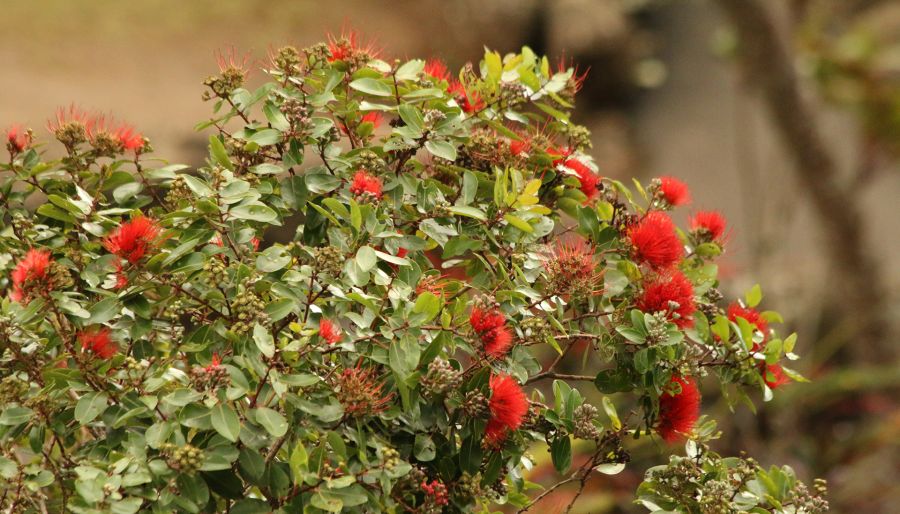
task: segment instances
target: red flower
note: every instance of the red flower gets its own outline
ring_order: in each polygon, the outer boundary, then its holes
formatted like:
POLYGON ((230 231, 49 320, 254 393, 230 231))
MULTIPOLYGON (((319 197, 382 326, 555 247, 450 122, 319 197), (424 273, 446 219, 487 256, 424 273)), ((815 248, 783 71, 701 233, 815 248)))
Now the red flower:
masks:
POLYGON ((529 405, 526 395, 518 383, 511 376, 499 374, 491 377, 489 385, 491 392, 489 403, 490 419, 485 430, 485 439, 489 446, 496 446, 503 442, 509 432, 517 430, 521 425, 529 409, 529 405))
POLYGON ((580 190, 586 195, 588 200, 593 199, 599 191, 597 186, 600 182, 600 177, 595 174, 589 167, 579 160, 571 157, 564 162, 564 166, 574 171, 580 183, 580 190))
POLYGON ((369 195, 377 199, 382 199, 382 180, 362 170, 358 170, 354 176, 351 184, 350 191, 357 196, 369 195))
POLYGON ((531 147, 531 141, 527 138, 523 137, 520 139, 510 139, 508 144, 512 155, 517 157, 529 151, 531 147))
POLYGON ((688 187, 685 183, 675 178, 668 176, 664 176, 659 179, 660 183, 659 192, 663 199, 671 206, 677 206, 689 203, 691 199, 688 187))
POLYGON ((701 395, 694 379, 675 376, 671 377, 670 384, 678 383, 681 389, 680 393, 674 394, 668 390, 659 397, 659 417, 656 430, 665 441, 673 442, 692 431, 700 413, 701 395))
POLYGON ((345 413, 355 416, 376 414, 387 409, 394 397, 394 393, 383 395, 384 382, 378 382, 374 368, 362 368, 360 364, 353 368, 346 368, 336 380, 336 396, 344 408, 345 413))
POLYGON ((726 221, 723 215, 716 211, 700 211, 690 218, 690 226, 691 230, 712 241, 719 241, 725 233, 726 225, 726 221))
POLYGON ((16 266, 11 273, 12 290, 9 297, 14 301, 19 302, 25 302, 30 301, 30 294, 31 290, 45 289, 46 284, 42 284, 48 276, 48 271, 51 263, 50 250, 38 250, 33 248, 28 250, 25 256, 16 266))
POLYGON ((693 290, 692 284, 683 273, 677 270, 659 275, 649 282, 645 282, 643 294, 637 300, 636 304, 638 309, 646 313, 666 312, 670 320, 680 328, 685 328, 693 325, 692 315, 695 310, 693 290), (677 306, 673 308, 672 302, 676 302, 677 306))
POLYGON ((250 238, 250 244, 252 247, 254 251, 258 251, 260 246, 261 241, 258 237, 254 236, 250 238))
POLYGON ((142 135, 136 131, 134 127, 125 123, 121 123, 112 130, 111 133, 122 145, 125 150, 135 151, 144 147, 144 140, 142 135))
POLYGON ((383 120, 383 116, 380 112, 374 111, 361 116, 360 123, 372 123, 376 129, 380 126, 383 120))
POLYGON ((448 88, 448 92, 452 94, 463 111, 470 114, 481 110, 485 108, 485 103, 477 91, 469 91, 461 82, 453 81, 448 88))
POLYGON ((565 162, 567 158, 572 154, 572 150, 567 147, 550 147, 546 149, 546 153, 553 159, 553 165, 556 166, 565 162))
POLYGON ((152 220, 143 216, 139 216, 123 224, 104 240, 104 247, 110 252, 127 260, 132 264, 136 264, 148 251, 156 246, 161 228, 152 220))
POLYGON ((111 339, 109 329, 105 327, 98 329, 90 329, 79 333, 76 339, 81 343, 83 351, 88 351, 101 358, 108 359, 115 355, 118 349, 116 344, 111 339))
POLYGON ((120 261, 115 263, 117 269, 116 274, 116 280, 115 289, 122 289, 128 285, 128 278, 120 261))
POLYGON ((498 359, 503 357, 507 354, 513 343, 513 334, 506 325, 506 318, 500 310, 495 308, 487 308, 477 305, 474 306, 470 315, 470 323, 481 341, 486 354, 498 359))
POLYGON ((331 345, 335 344, 341 340, 342 336, 341 332, 338 326, 330 320, 324 318, 320 320, 319 329, 319 335, 322 340, 331 345))
POLYGON ((427 61, 424 67, 424 73, 428 76, 438 81, 445 81, 450 82, 451 75, 446 64, 440 59, 433 58, 427 61))
POLYGON ((212 355, 210 365, 206 366, 205 369, 208 372, 212 371, 220 367, 221 361, 219 354, 215 351, 212 355))
POLYGON ((509 328, 504 325, 495 328, 480 334, 480 338, 483 344, 486 354, 494 358, 499 359, 504 357, 512 346, 514 338, 512 333, 509 328))
POLYGON ((55 120, 48 120, 47 127, 50 132, 55 134, 61 128, 72 123, 77 123, 81 125, 85 128, 86 133, 90 133, 98 120, 98 116, 71 104, 68 108, 62 107, 57 108, 55 120))
POLYGON ((572 75, 569 79, 567 86, 571 87, 572 91, 575 93, 579 92, 582 88, 585 80, 590 70, 587 70, 581 73, 577 65, 572 65, 571 61, 567 62, 565 58, 561 57, 557 63, 557 73, 563 73, 572 68, 572 75))
POLYGON ((361 46, 358 35, 355 31, 351 30, 342 31, 340 38, 328 33, 328 47, 330 55, 328 62, 342 61, 346 61, 358 55, 373 59, 378 57, 378 50, 370 43, 366 44, 365 47, 361 46))
POLYGON ((667 268, 672 266, 679 262, 684 253, 684 249, 675 230, 674 224, 667 214, 657 211, 652 211, 628 230, 628 236, 635 250, 635 259, 641 263, 645 263, 656 269, 667 268))
POLYGON ((476 332, 485 332, 504 325, 507 320, 500 310, 495 308, 487 308, 477 305, 473 307, 469 320, 471 325, 476 332))
MULTIPOLYGON (((730 321, 735 322, 739 316, 747 321, 763 334, 763 343, 768 339, 768 323, 756 309, 742 306, 739 302, 734 302, 727 307, 727 316, 730 321)), ((750 352, 755 352, 759 350, 759 344, 754 342, 750 352)))
POLYGON ((766 365, 763 375, 763 378, 766 384, 769 388, 774 390, 781 386, 791 382, 791 380, 784 372, 782 367, 776 364, 766 365))
POLYGON ((425 292, 428 292, 438 297, 443 295, 445 290, 449 285, 442 275, 436 275, 426 275, 421 278, 416 286, 416 294, 420 295, 425 292))
POLYGON ((12 154, 17 154, 23 151, 32 144, 32 137, 31 133, 27 131, 23 131, 21 125, 13 125, 7 129, 6 137, 7 139, 7 147, 12 154))

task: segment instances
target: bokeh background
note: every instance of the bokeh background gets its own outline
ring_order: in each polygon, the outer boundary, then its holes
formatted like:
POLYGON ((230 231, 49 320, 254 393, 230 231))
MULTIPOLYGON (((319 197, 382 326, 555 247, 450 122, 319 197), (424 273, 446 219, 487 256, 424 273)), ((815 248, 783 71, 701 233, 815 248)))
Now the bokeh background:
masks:
MULTIPOLYGON (((0 2, 0 125, 23 123, 39 132, 56 107, 71 103, 106 110, 136 125, 153 143, 158 157, 202 166, 206 137, 192 127, 208 117, 210 106, 201 102, 202 80, 216 70, 214 51, 232 48, 262 60, 270 48, 286 44, 309 45, 351 26, 377 43, 385 57, 441 56, 454 67, 479 59, 484 45, 504 52, 524 45, 591 69, 578 103, 578 121, 593 130, 594 155, 603 174, 622 180, 672 174, 690 183, 695 207, 721 209, 734 229, 721 263, 726 298, 735 298, 758 281, 764 286, 764 307, 784 313, 786 329, 800 332, 798 369, 813 382, 788 386, 754 415, 744 406, 732 415, 713 390, 706 393, 703 411, 719 419, 725 436, 714 447, 725 454, 745 450, 765 464, 789 462, 806 481, 817 475, 829 479, 834 512, 891 513, 900 510, 900 366, 897 337, 900 290, 900 3, 895 0, 754 0, 745 4, 731 0, 472 0, 319 1, 315 0, 145 0, 140 2, 37 0, 0 2), (749 58, 744 50, 772 35, 788 68, 749 58), (782 79, 804 100, 801 110, 765 90, 782 79), (772 34, 746 26, 748 6, 764 15, 772 34), (791 134, 808 130, 820 145, 809 145, 791 134)), ((633 447, 635 464, 620 476, 594 479, 574 512, 641 512, 632 502, 633 490, 661 448, 644 442, 633 447)), ((537 453, 533 480, 553 483, 547 456, 537 453)), ((564 490, 538 506, 545 513, 559 512, 569 493, 564 490)))

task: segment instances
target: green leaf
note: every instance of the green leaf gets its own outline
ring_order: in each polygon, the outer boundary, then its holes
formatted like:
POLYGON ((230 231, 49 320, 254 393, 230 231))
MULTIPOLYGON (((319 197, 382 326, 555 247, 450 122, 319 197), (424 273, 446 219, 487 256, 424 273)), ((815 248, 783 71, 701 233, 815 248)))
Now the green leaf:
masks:
POLYGON ((230 406, 223 404, 218 404, 210 411, 210 420, 214 429, 221 435, 228 440, 232 442, 237 442, 240 431, 240 420, 238 416, 230 406))
POLYGON ((242 204, 234 207, 229 211, 230 215, 236 218, 261 222, 268 223, 276 220, 278 216, 276 211, 261 203, 256 202, 254 203, 242 204))
POLYGON ((291 261, 292 257, 281 245, 270 247, 266 249, 257 256, 256 262, 256 266, 259 271, 266 273, 277 271, 287 266, 291 261))
POLYGON ((522 219, 518 217, 511 214, 505 214, 504 218, 509 224, 522 231, 527 233, 531 233, 535 230, 529 223, 522 219))
POLYGON ((17 426, 30 420, 34 417, 34 413, 31 409, 24 407, 10 407, 5 409, 4 409, 0 415, 0 425, 7 426, 17 426))
POLYGON ((553 464, 555 468, 559 473, 563 473, 567 471, 571 465, 572 461, 571 441, 568 436, 558 436, 551 444, 551 455, 553 464))
POLYGON ((429 322, 435 318, 442 308, 441 300, 436 296, 429 292, 424 292, 419 295, 413 308, 413 313, 422 315, 421 318, 417 318, 417 320, 419 325, 429 322))
POLYGON ((452 213, 456 215, 460 215, 465 216, 476 219, 484 222, 487 218, 485 213, 481 210, 474 207, 464 206, 451 206, 448 210, 452 213))
POLYGON ((114 297, 106 298, 95 304, 89 309, 90 317, 86 322, 86 324, 100 324, 105 323, 113 318, 119 311, 121 307, 118 299, 114 297))
POLYGON ((248 142, 256 143, 260 146, 269 146, 280 142, 282 135, 278 130, 271 128, 263 129, 256 132, 248 138, 248 142))
POLYGON ((386 83, 380 80, 372 78, 361 78, 350 82, 349 87, 358 91, 375 96, 394 96, 393 88, 386 83))
POLYGON ((273 357, 275 350, 274 340, 272 335, 267 328, 257 322, 253 329, 253 339, 257 347, 263 355, 269 358, 273 357))
POLYGON ((436 455, 436 450, 434 442, 427 434, 417 434, 415 439, 414 450, 414 455, 418 461, 425 462, 432 461, 436 455))
POLYGON ((80 398, 76 405, 74 412, 74 419, 83 425, 91 422, 107 408, 108 396, 102 392, 89 392, 80 398))
POLYGON ((230 160, 225 147, 216 135, 211 135, 209 139, 209 147, 210 153, 213 158, 214 162, 229 170, 234 170, 233 164, 230 160))
POLYGON ((451 161, 455 161, 457 157, 457 151, 455 146, 448 141, 440 140, 435 141, 430 140, 425 142, 425 147, 432 155, 451 161))
POLYGON ((366 272, 370 271, 377 265, 377 257, 374 249, 368 246, 361 246, 357 252, 356 257, 356 261, 361 271, 366 272))
POLYGON ((275 437, 280 437, 286 434, 288 427, 287 421, 283 415, 271 408, 262 407, 255 410, 256 419, 259 424, 263 426, 269 434, 275 437))
POLYGON ((760 302, 762 298, 762 292, 761 288, 759 284, 755 284, 746 294, 745 297, 748 307, 752 308, 757 306, 760 302))

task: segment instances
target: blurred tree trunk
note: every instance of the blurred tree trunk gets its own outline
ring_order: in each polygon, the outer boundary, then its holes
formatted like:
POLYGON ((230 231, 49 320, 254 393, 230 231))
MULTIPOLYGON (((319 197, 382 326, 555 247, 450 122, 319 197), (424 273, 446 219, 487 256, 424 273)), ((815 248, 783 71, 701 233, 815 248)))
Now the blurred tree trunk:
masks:
POLYGON ((773 21, 762 0, 716 0, 740 38, 737 58, 747 84, 761 94, 766 108, 791 160, 799 182, 808 193, 815 213, 825 234, 826 254, 834 271, 831 305, 840 315, 836 327, 849 334, 855 343, 855 358, 872 362, 883 362, 891 357, 892 350, 888 336, 885 281, 867 242, 860 198, 841 182, 838 166, 819 130, 812 110, 802 97, 790 52, 781 42, 773 21))

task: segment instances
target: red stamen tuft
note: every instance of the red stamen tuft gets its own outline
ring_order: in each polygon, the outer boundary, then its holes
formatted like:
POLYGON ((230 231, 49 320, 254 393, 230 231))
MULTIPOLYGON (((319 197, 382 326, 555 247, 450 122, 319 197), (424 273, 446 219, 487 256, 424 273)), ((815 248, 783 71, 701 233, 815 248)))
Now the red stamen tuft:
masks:
POLYGON ((660 184, 659 193, 664 200, 671 206, 677 206, 689 203, 691 200, 689 189, 685 183, 675 178, 668 176, 660 177, 660 184))
POLYGON ((491 391, 491 396, 489 402, 490 419, 485 430, 485 439, 489 446, 495 447, 504 441, 509 432, 517 430, 521 425, 528 411, 529 405, 527 397, 519 384, 511 376, 499 374, 491 377, 489 386, 491 391))
POLYGON ((349 190, 355 195, 360 196, 365 195, 369 195, 377 199, 381 199, 383 186, 381 180, 363 170, 358 170, 354 176, 349 190))
POLYGON ((656 430, 665 441, 674 442, 691 433, 700 415, 701 396, 696 383, 693 379, 675 376, 671 378, 670 384, 676 383, 680 385, 681 390, 677 395, 668 390, 659 397, 659 417, 656 430))
POLYGON ((84 351, 89 352, 100 358, 108 359, 115 355, 118 350, 117 345, 111 340, 110 331, 107 327, 96 329, 90 329, 79 333, 77 339, 81 344, 84 351))
POLYGON ((319 337, 327 343, 327 344, 332 345, 337 343, 341 340, 342 336, 340 329, 335 323, 328 319, 324 318, 320 320, 319 329, 319 337))
POLYGON ((161 228, 152 220, 143 216, 139 216, 123 224, 104 240, 104 247, 110 252, 134 264, 140 261, 148 251, 156 247, 161 228))
POLYGON ((652 211, 628 230, 628 236, 634 248, 635 260, 647 264, 656 269, 672 267, 680 261, 684 254, 684 249, 675 229, 674 223, 667 214, 657 211, 652 211))
POLYGON ((665 312, 670 320, 680 328, 686 328, 693 325, 693 314, 695 310, 695 305, 692 284, 683 273, 677 270, 657 276, 651 281, 645 282, 643 294, 637 299, 636 305, 641 311, 649 313, 665 312))

